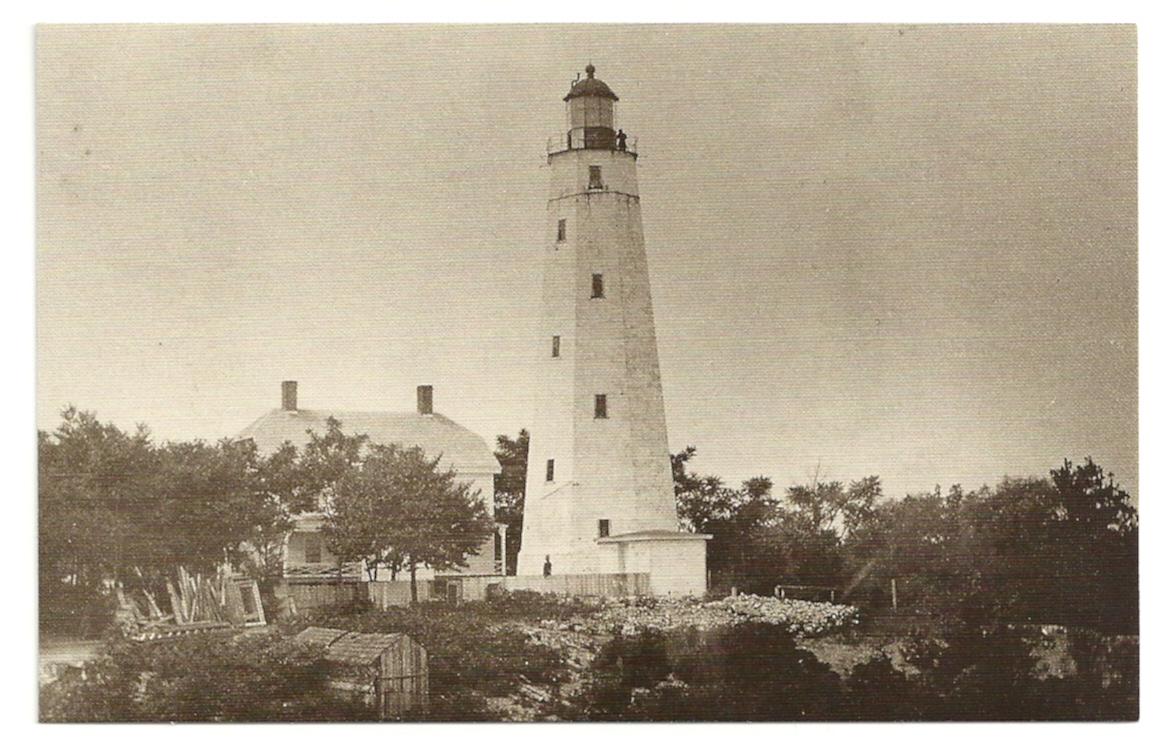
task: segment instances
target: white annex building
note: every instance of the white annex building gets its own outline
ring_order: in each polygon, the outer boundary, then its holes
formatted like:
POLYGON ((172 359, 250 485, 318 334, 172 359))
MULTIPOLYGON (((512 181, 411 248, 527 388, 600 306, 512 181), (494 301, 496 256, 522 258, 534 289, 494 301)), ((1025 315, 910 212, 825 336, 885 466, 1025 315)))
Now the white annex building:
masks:
POLYGON ((523 534, 517 567, 519 575, 544 575, 547 556, 552 575, 603 573, 649 573, 651 594, 703 594, 706 589, 706 536, 680 532, 677 519, 636 174, 637 155, 614 125, 615 94, 589 67, 567 94, 568 133, 548 150, 550 181, 548 238, 543 248, 542 325, 540 332, 535 415, 531 429, 523 534))

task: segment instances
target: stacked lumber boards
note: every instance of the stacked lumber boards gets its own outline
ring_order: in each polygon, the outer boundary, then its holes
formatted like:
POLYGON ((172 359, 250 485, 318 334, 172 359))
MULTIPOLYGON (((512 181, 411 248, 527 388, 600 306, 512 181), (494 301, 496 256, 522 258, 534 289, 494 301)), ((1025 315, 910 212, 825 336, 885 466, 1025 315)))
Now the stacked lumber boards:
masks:
POLYGON ((119 586, 117 590, 119 606, 118 617, 130 637, 144 640, 231 626, 264 625, 265 620, 256 583, 250 580, 235 579, 223 570, 214 575, 191 574, 183 567, 178 567, 175 577, 165 577, 163 581, 168 600, 168 610, 163 610, 138 569, 141 585, 130 593, 119 586))

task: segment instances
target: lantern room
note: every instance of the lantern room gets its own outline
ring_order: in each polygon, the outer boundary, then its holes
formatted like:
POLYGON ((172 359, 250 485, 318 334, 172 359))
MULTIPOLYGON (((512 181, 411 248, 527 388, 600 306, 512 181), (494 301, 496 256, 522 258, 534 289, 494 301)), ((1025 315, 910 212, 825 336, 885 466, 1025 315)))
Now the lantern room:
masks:
POLYGON ((606 83, 594 77, 595 67, 591 64, 585 68, 587 78, 576 81, 564 100, 567 104, 569 127, 566 146, 570 149, 614 149, 617 141, 614 123, 614 103, 618 98, 606 83))

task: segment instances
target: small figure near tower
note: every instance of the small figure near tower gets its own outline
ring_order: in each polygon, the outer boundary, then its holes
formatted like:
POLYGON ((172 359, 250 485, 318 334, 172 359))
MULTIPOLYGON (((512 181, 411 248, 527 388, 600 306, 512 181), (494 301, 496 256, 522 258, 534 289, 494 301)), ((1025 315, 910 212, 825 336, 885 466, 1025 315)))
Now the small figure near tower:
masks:
MULTIPOLYGON (((636 174, 637 154, 626 149, 626 133, 614 126, 614 107, 618 98, 590 64, 565 97, 569 127, 562 147, 547 154, 551 175, 548 238, 542 250, 543 286, 536 408, 531 434, 521 559, 548 558, 542 574, 648 574, 652 594, 704 594, 706 586, 705 547, 709 536, 680 532, 677 519, 636 174)), ((532 562, 518 565, 529 571, 532 562)))

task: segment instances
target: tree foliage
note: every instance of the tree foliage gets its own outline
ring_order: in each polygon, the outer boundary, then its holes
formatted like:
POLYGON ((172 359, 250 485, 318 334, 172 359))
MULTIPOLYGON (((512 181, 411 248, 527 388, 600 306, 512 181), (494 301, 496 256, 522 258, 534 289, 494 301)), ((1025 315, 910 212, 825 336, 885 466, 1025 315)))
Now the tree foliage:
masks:
POLYGON ((507 545, 503 551, 506 555, 506 566, 508 574, 516 574, 516 560, 520 550, 523 521, 530 433, 522 428, 515 439, 505 435, 498 435, 495 456, 501 466, 501 473, 495 477, 494 495, 495 521, 507 525, 507 545))
POLYGON ((877 503, 882 497, 881 484, 877 476, 870 476, 845 486, 839 481, 826 482, 815 479, 809 486, 791 486, 787 492, 787 501, 797 522, 804 530, 816 535, 831 533, 841 541, 855 534, 875 513, 877 503))
POLYGON ((772 482, 761 475, 732 490, 717 476, 695 474, 688 466, 696 452, 691 446, 670 456, 678 510, 683 529, 713 534, 706 558, 715 586, 738 586, 745 591, 770 594, 776 585, 812 585, 837 589, 847 600, 879 607, 888 602, 893 579, 903 608, 957 617, 977 603, 999 620, 1077 625, 1105 632, 1129 633, 1138 630, 1138 516, 1132 499, 1089 457, 1081 466, 1065 461, 1046 478, 1007 478, 995 487, 965 493, 960 485, 886 501, 877 475, 846 483, 819 479, 789 487, 780 502, 771 495, 772 482))
POLYGON ((731 517, 743 502, 744 497, 740 493, 725 486, 721 478, 711 475, 702 476, 688 469, 687 465, 697 452, 695 446, 688 446, 680 452, 671 456, 676 506, 681 528, 689 532, 706 532, 709 525, 731 517))
POLYGON ((980 492, 967 502, 974 534, 971 542, 972 566, 981 578, 981 589, 1012 615, 1040 622, 1087 626, 1098 630, 1126 633, 1138 630, 1138 514, 1128 495, 1089 457, 1084 464, 1076 466, 1067 460, 1050 474, 1050 479, 1006 479, 992 492, 980 492))
POLYGON ((324 488, 329 495, 325 508, 327 518, 323 529, 330 549, 343 560, 365 560, 374 570, 379 563, 409 570, 413 601, 417 600, 416 571, 422 564, 443 572, 464 566, 470 556, 475 555, 493 532, 493 524, 479 491, 459 482, 453 470, 439 468, 440 457, 428 458, 420 447, 403 447, 397 444, 379 445, 341 434, 338 423, 331 423, 326 436, 313 435, 314 441, 336 449, 329 452, 318 447, 317 454, 338 455, 344 467, 329 474, 336 479, 324 488))
POLYGON ((670 456, 679 516, 683 529, 714 535, 707 547, 707 562, 712 578, 725 585, 734 585, 751 592, 770 595, 777 584, 837 586, 841 583, 843 542, 871 517, 882 494, 878 477, 868 477, 845 486, 838 482, 814 482, 808 486, 790 486, 783 502, 772 497, 773 481, 764 475, 745 480, 739 489, 728 488, 718 476, 696 474, 687 466, 697 451, 691 446, 670 456))
POLYGON ((39 560, 43 621, 64 624, 75 611, 58 603, 72 599, 90 599, 110 580, 133 581, 173 572, 176 565, 209 572, 224 561, 242 564, 254 540, 282 537, 288 526, 288 509, 260 481, 266 465, 250 442, 226 440, 213 444, 200 441, 155 445, 143 425, 130 435, 113 425, 100 422, 94 414, 70 408, 63 412, 61 426, 51 433, 38 433, 39 560))
POLYGON ((886 587, 896 579, 904 605, 956 617, 978 604, 999 620, 1085 626, 1106 632, 1126 633, 1138 630, 1138 518, 1129 496, 1089 457, 1081 466, 1065 461, 1046 478, 1006 478, 996 486, 966 493, 958 486, 882 504, 846 544, 845 553, 852 576, 847 586, 857 592, 886 587))

